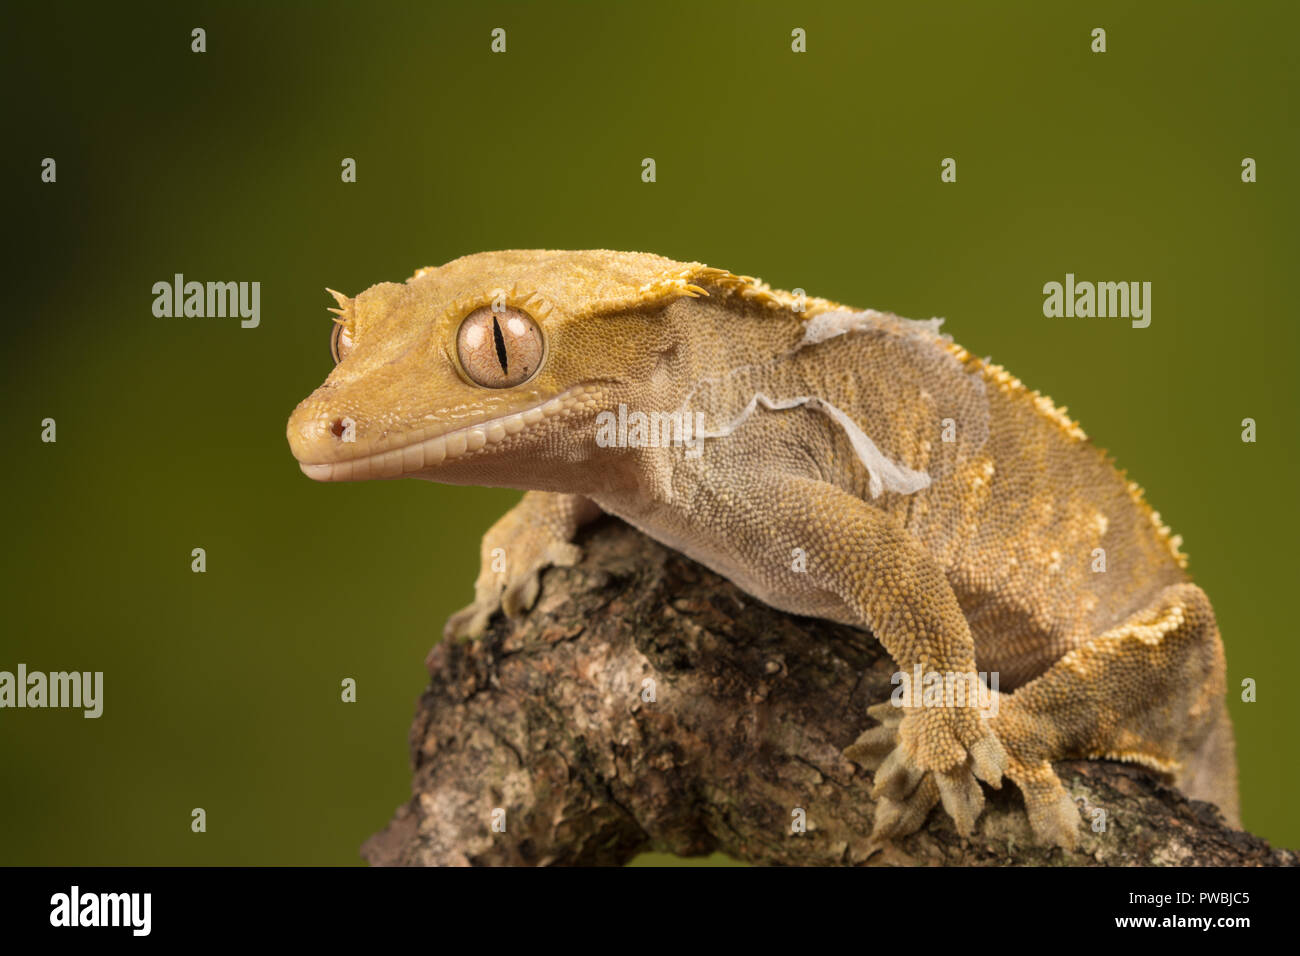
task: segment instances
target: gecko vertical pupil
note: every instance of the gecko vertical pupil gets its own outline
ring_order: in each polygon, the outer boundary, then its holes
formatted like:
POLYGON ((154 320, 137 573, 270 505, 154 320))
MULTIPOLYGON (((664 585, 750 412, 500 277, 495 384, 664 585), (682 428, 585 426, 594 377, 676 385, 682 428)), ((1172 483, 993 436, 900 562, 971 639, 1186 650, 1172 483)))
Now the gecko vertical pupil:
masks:
POLYGON ((504 337, 497 317, 493 315, 493 333, 496 352, 503 374, 508 375, 509 370, 508 365, 508 357, 504 337))
POLYGON ((544 356, 542 329, 529 314, 518 308, 493 308, 484 306, 469 313, 462 322, 457 335, 457 358, 464 373, 474 384, 490 388, 506 388, 521 384, 533 376, 541 366, 544 356))

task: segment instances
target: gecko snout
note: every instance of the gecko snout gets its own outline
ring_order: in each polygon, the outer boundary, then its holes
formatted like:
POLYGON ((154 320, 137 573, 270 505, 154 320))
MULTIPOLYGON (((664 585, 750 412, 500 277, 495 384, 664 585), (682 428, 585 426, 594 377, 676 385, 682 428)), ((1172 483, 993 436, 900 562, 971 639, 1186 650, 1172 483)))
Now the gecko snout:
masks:
POLYGON ((309 400, 295 409, 288 422, 287 437, 293 455, 303 465, 321 464, 338 460, 343 449, 339 446, 350 440, 355 441, 356 428, 353 420, 336 411, 324 408, 309 400))

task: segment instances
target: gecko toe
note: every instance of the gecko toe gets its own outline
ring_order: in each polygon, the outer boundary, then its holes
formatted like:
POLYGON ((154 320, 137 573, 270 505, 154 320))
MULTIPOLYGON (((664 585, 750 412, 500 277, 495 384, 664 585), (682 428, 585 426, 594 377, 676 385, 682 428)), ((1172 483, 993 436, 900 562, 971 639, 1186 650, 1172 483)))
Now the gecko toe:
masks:
POLYGON ((886 758, 896 745, 897 740, 895 727, 879 726, 864 731, 855 742, 842 752, 844 757, 868 770, 875 771, 879 769, 886 758))
POLYGON ((1008 772, 1008 776, 1022 791, 1030 824, 1036 837, 1045 844, 1054 845, 1070 850, 1075 849, 1079 841, 1079 810, 1048 761, 1030 766, 1014 765, 1008 772))
POLYGON ((972 769, 975 777, 987 783, 996 789, 1001 787, 1002 778, 1008 763, 1008 756, 996 735, 990 733, 980 739, 969 747, 972 769))
POLYGON ((554 544, 546 551, 546 563, 556 567, 572 567, 578 564, 583 555, 581 547, 566 542, 554 544))
POLYGON ((1079 810, 1067 794, 1062 796, 1048 804, 1029 807, 1030 822, 1035 834, 1045 843, 1055 845, 1067 850, 1075 850, 1079 842, 1079 810))
POLYGON ((476 639, 482 637, 485 632, 492 613, 492 609, 485 608, 477 604, 472 604, 454 613, 447 621, 443 630, 444 638, 449 640, 466 639, 476 639))
POLYGON ((975 821, 983 810, 984 804, 984 796, 978 782, 969 770, 963 768, 955 772, 941 772, 934 775, 941 800, 945 810, 952 819, 957 830, 962 836, 969 837, 973 831, 975 821))
POLYGON ((501 608, 506 615, 511 618, 521 617, 525 612, 533 606, 540 592, 540 574, 534 570, 513 581, 506 587, 501 596, 501 608))
POLYGON ((903 800, 914 792, 924 775, 924 770, 920 768, 903 747, 896 747, 884 758, 876 772, 872 793, 877 799, 884 797, 893 800, 903 800))
POLYGON ((870 839, 873 844, 907 835, 919 829, 941 796, 933 775, 926 774, 909 796, 901 800, 884 797, 877 801, 873 830, 870 839))
POLYGON ((867 715, 883 725, 892 727, 896 729, 903 719, 904 712, 903 708, 897 705, 891 700, 886 700, 872 705, 867 708, 867 715))

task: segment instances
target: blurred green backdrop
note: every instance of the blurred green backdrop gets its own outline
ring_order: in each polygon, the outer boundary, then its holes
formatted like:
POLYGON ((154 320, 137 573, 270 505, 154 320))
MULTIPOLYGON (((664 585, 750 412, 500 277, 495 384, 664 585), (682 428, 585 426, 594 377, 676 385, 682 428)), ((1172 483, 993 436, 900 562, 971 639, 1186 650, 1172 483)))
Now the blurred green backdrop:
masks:
POLYGON ((287 414, 329 371, 326 285, 351 293, 476 250, 528 247, 632 249, 706 261, 789 288, 916 317, 943 315, 958 341, 1068 405, 1094 440, 1114 453, 1185 542, 1194 576, 1214 600, 1227 649, 1246 826, 1282 845, 1300 844, 1294 812, 1299 646, 1287 596, 1295 591, 1297 336, 1291 288, 1298 258, 1296 5, 1287 3, 658 3, 636 4, 228 3, 6 4, 2 42, 8 145, 2 152, 10 244, 3 365, 6 523, 0 668, 104 670, 105 715, 88 721, 75 711, 0 710, 0 863, 359 863, 358 847, 408 795, 407 727, 424 680, 423 659, 448 613, 470 600, 479 535, 516 495, 408 481, 322 487, 301 476, 283 438, 287 414), (1044 318, 1041 287, 1069 271, 1083 279, 1152 281, 1153 324, 1044 318), (261 281, 261 327, 247 331, 232 319, 154 318, 151 285, 180 271, 191 279, 261 281), (341 678, 357 678, 359 703, 339 702, 341 678), (1259 680, 1258 703, 1238 701, 1241 679, 1259 680), (192 807, 207 809, 208 832, 190 833, 192 807), (489 52, 492 28, 507 29, 507 53, 489 52), (193 547, 207 549, 207 574, 190 573, 193 547), (43 418, 57 419, 57 445, 39 441, 43 418), (357 159, 358 183, 340 182, 342 158, 357 159), (957 183, 940 183, 942 158, 957 159, 957 183), (1258 443, 1239 440, 1243 417, 1258 421, 1258 443), (1107 29, 1108 52, 1090 52, 1092 28, 1107 29), (807 54, 790 52, 792 28, 807 30, 807 54), (40 182, 42 158, 57 159, 57 183, 40 182), (1245 156, 1258 160, 1258 183, 1240 181, 1245 156), (207 30, 207 53, 190 52, 192 28, 207 30), (656 159, 658 182, 641 182, 642 158, 656 159))

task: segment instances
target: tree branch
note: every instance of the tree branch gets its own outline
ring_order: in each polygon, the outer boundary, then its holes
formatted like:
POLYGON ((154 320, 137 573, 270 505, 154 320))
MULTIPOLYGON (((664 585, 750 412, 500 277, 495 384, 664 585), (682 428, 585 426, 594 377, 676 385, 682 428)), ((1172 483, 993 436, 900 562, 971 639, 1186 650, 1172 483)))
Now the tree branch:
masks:
POLYGON ((1035 845, 1015 786, 991 792, 973 839, 961 839, 942 810, 933 811, 922 830, 866 858, 872 820, 871 775, 840 755, 870 722, 865 707, 889 697, 894 666, 875 639, 863 631, 774 611, 698 565, 610 518, 585 533, 580 566, 546 571, 538 604, 522 621, 497 617, 481 642, 442 642, 429 655, 430 686, 421 697, 410 737, 414 766, 413 797, 361 851, 373 865, 621 864, 649 849, 689 856, 719 851, 755 864, 1295 865, 1297 855, 1225 826, 1212 805, 1188 800, 1144 770, 1128 765, 1094 762, 1058 763, 1064 784, 1086 810, 1105 809, 1107 831, 1091 833, 1085 811, 1081 848, 1072 853, 1035 845), (806 814, 807 832, 791 833, 797 808, 806 814))

